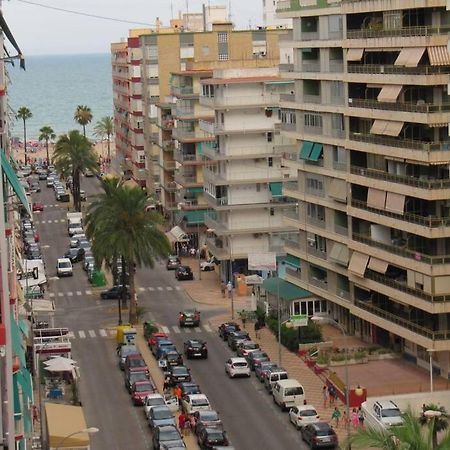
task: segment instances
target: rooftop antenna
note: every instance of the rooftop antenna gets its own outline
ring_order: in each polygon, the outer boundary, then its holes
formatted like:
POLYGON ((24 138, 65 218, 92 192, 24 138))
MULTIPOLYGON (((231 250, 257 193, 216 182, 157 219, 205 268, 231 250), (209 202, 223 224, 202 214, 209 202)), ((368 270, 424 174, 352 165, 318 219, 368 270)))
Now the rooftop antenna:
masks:
POLYGON ((171 10, 171 19, 174 19, 173 12, 173 1, 171 0, 170 4, 171 10))

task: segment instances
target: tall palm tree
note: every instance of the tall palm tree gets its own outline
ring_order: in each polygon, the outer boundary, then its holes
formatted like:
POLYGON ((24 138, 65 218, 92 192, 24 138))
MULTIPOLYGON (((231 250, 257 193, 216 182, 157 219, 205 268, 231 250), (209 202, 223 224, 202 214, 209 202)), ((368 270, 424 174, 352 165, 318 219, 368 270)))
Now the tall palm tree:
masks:
POLYGON ((137 307, 135 283, 135 271, 138 266, 153 267, 155 258, 167 256, 170 251, 170 245, 162 229, 163 218, 158 214, 152 211, 147 211, 148 201, 146 194, 138 187, 130 187, 117 178, 102 182, 103 193, 90 205, 86 219, 86 233, 92 240, 92 250, 96 259, 105 262, 109 256, 121 255, 122 267, 127 269, 131 298, 129 309, 129 322, 134 325, 137 321, 137 307))
POLYGON ((67 134, 60 136, 56 142, 54 154, 54 162, 56 167, 64 177, 72 175, 72 189, 74 201, 74 206, 76 211, 81 211, 80 184, 80 174, 86 170, 97 171, 97 158, 93 149, 91 142, 77 130, 72 130, 67 134))
POLYGON ((32 118, 32 114, 29 108, 28 108, 24 106, 18 109, 16 116, 17 119, 22 119, 23 123, 24 143, 24 153, 25 165, 29 164, 28 163, 27 150, 26 126, 26 121, 31 118, 32 118))
POLYGON ((433 425, 433 448, 437 448, 437 436, 439 432, 443 431, 448 429, 449 425, 448 421, 449 417, 445 407, 430 403, 423 406, 424 411, 436 411, 438 414, 431 419, 422 414, 419 419, 420 423, 424 425, 431 420, 433 425))
POLYGON ((83 127, 83 136, 86 137, 86 125, 90 123, 92 121, 93 115, 90 108, 88 106, 84 105, 78 105, 75 111, 74 115, 74 119, 77 123, 83 127))
POLYGON ((103 139, 106 135, 107 141, 108 159, 112 158, 111 157, 110 145, 111 137, 113 133, 114 129, 113 121, 113 117, 109 116, 106 116, 99 120, 96 124, 94 128, 94 135, 103 139))
POLYGON ((49 150, 49 142, 50 140, 54 140, 56 138, 56 134, 55 134, 53 129, 49 126, 43 126, 40 130, 39 141, 45 141, 46 147, 46 152, 47 166, 50 165, 49 150))
POLYGON ((447 432, 439 444, 433 445, 434 425, 434 419, 429 420, 426 424, 422 425, 419 419, 413 414, 410 409, 403 415, 404 423, 402 427, 392 427, 388 429, 359 428, 350 440, 351 448, 358 449, 365 449, 375 448, 385 450, 446 450, 450 448, 450 433, 447 432))

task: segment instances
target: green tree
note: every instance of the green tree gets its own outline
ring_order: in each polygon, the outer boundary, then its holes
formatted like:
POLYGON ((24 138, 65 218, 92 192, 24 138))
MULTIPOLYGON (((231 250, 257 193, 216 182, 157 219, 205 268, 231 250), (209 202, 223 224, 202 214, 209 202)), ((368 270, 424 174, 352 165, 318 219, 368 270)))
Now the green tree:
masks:
POLYGON ((146 194, 138 187, 125 185, 121 179, 114 178, 109 180, 102 180, 103 193, 90 205, 86 219, 86 233, 92 240, 92 249, 95 259, 103 263, 117 255, 121 256, 123 272, 128 272, 131 299, 129 307, 129 322, 133 324, 137 323, 137 307, 135 283, 135 272, 137 267, 153 267, 155 258, 164 257, 170 253, 170 245, 162 229, 163 219, 161 215, 146 208, 149 203, 146 194))
POLYGON ((77 123, 83 127, 83 136, 86 137, 86 125, 92 122, 93 115, 91 110, 88 106, 84 105, 78 105, 75 111, 74 115, 74 119, 77 123))
POLYGON ((24 145, 24 153, 25 165, 29 164, 28 163, 27 150, 26 124, 26 121, 31 118, 32 118, 32 114, 29 108, 28 108, 24 106, 18 109, 16 116, 17 119, 21 119, 23 122, 24 145))
POLYGON ((427 424, 427 422, 432 421, 433 427, 433 448, 437 448, 437 436, 439 432, 443 431, 448 429, 449 424, 448 422, 449 416, 445 408, 445 407, 430 403, 424 405, 424 411, 435 411, 439 414, 433 417, 434 418, 429 418, 422 414, 419 419, 420 423, 423 425, 427 424))
POLYGON ((106 116, 99 120, 96 124, 94 128, 94 135, 102 140, 106 135, 107 141, 107 151, 108 159, 112 158, 111 157, 111 151, 110 149, 111 139, 114 129, 113 121, 113 117, 109 116, 106 116))
POLYGON ((92 145, 89 140, 85 137, 77 130, 72 130, 67 134, 60 136, 56 142, 54 154, 54 163, 59 172, 65 177, 72 176, 72 190, 74 201, 74 206, 76 211, 81 211, 80 184, 80 174, 86 170, 97 171, 97 158, 92 145))
POLYGON ((45 126, 40 129, 39 141, 45 141, 46 149, 46 153, 47 165, 50 165, 49 150, 49 141, 53 140, 56 138, 56 134, 55 134, 53 129, 49 126, 45 126))
POLYGON ((434 425, 434 418, 429 420, 423 425, 419 418, 415 417, 410 409, 404 415, 404 422, 403 426, 397 427, 392 427, 388 429, 359 428, 351 438, 350 442, 353 449, 362 449, 366 450, 372 448, 387 450, 448 450, 450 447, 450 433, 447 433, 441 440, 439 444, 433 445, 434 425))

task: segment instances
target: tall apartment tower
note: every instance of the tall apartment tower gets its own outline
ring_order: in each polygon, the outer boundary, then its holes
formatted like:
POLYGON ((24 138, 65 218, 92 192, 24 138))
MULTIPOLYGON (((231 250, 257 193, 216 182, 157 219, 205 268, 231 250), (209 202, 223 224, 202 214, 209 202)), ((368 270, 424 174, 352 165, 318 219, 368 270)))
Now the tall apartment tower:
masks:
POLYGON ((300 231, 299 239, 286 245, 286 252, 297 259, 299 268, 287 270, 287 280, 308 290, 328 302, 328 313, 349 331, 372 343, 389 346, 420 366, 427 367, 431 356, 434 372, 446 378, 450 375, 450 226, 449 180, 450 146, 448 125, 450 120, 448 88, 450 68, 450 57, 447 49, 450 14, 444 0, 433 2, 433 6, 408 0, 402 2, 373 0, 329 2, 288 0, 277 3, 280 18, 293 18, 294 69, 287 76, 296 80, 294 94, 282 102, 282 133, 297 140, 299 150, 286 156, 282 164, 297 170, 297 181, 285 185, 284 193, 298 201, 298 206, 285 220, 300 231))
POLYGON ((292 19, 288 18, 280 18, 277 14, 277 5, 280 0, 262 0, 263 17, 263 21, 264 27, 273 27, 292 28, 292 19))

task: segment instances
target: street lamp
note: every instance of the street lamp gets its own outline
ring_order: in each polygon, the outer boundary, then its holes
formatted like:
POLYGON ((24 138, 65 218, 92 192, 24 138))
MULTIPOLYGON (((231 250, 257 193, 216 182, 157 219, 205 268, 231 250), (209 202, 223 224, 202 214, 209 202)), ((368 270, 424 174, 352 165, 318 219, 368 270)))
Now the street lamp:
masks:
POLYGON ((98 432, 99 430, 98 428, 94 427, 89 427, 72 433, 68 435, 61 439, 57 445, 56 444, 55 450, 58 450, 66 440, 75 435, 85 433, 90 434, 94 434, 98 432))
POLYGON ((349 358, 348 349, 348 337, 346 332, 343 326, 336 321, 330 318, 321 316, 313 316, 309 319, 316 323, 327 323, 336 326, 340 330, 344 337, 345 355, 345 400, 347 421, 346 425, 347 441, 348 448, 350 448, 350 416, 349 393, 349 373, 348 362, 349 358))
POLYGON ((429 354, 429 363, 430 381, 430 390, 431 394, 434 390, 433 377, 433 355, 434 349, 427 349, 427 351, 429 354))

